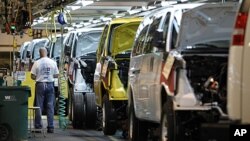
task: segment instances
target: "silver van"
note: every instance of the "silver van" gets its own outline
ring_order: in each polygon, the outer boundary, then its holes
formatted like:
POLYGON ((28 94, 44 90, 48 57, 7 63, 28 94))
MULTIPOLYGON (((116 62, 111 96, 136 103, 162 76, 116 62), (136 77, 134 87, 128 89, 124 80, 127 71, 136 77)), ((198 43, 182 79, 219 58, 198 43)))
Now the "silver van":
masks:
POLYGON ((226 80, 226 70, 228 50, 234 19, 237 7, 237 3, 196 4, 183 4, 170 6, 162 9, 146 17, 139 27, 132 52, 129 73, 129 84, 130 88, 128 93, 129 97, 129 138, 134 141, 143 140, 147 140, 148 136, 155 133, 149 132, 159 128, 160 134, 158 135, 161 141, 188 140, 199 140, 200 126, 202 122, 218 122, 217 116, 225 116, 226 80))
POLYGON ((88 28, 76 29, 75 31, 71 31, 68 38, 65 42, 65 48, 64 52, 65 54, 66 68, 68 78, 69 90, 69 105, 70 103, 69 111, 70 119, 72 122, 73 128, 95 128, 96 126, 97 107, 95 103, 95 96, 93 88, 93 83, 96 61, 96 52, 100 38, 103 28, 88 28))

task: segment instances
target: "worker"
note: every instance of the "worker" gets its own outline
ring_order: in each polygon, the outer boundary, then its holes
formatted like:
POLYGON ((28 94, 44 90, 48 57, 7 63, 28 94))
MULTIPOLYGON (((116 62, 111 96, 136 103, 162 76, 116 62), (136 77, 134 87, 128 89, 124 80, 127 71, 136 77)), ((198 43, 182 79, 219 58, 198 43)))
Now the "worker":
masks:
POLYGON ((59 73, 56 62, 53 60, 47 57, 47 48, 43 47, 39 49, 40 57, 40 59, 34 62, 34 63, 31 70, 31 78, 36 81, 35 90, 35 100, 36 106, 40 107, 40 111, 36 112, 35 119, 35 128, 38 129, 42 128, 41 110, 42 112, 45 106, 46 107, 47 113, 47 124, 48 124, 47 128, 47 132, 49 133, 53 133, 54 131, 54 123, 53 119, 54 115, 54 103, 55 99, 54 84, 54 78, 57 78, 59 73))

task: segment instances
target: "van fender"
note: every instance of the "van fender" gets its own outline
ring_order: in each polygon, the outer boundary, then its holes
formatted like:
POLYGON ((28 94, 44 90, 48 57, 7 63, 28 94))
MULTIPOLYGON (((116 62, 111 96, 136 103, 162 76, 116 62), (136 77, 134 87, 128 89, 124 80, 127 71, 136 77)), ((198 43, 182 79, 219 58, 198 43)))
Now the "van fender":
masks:
POLYGON ((90 92, 90 90, 86 83, 86 82, 81 73, 81 69, 76 69, 75 76, 74 88, 74 92, 90 92))
POLYGON ((171 92, 168 86, 165 82, 162 82, 161 84, 168 96, 174 97, 174 92, 171 92))
POLYGON ((134 103, 133 93, 133 89, 135 89, 129 84, 127 89, 128 99, 128 106, 132 105, 131 104, 131 102, 134 103))

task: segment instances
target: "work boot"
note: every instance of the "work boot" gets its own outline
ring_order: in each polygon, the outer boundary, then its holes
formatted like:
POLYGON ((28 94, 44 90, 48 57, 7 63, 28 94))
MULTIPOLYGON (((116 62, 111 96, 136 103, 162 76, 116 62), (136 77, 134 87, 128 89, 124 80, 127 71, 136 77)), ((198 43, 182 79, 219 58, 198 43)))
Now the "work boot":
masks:
POLYGON ((52 128, 48 128, 47 131, 47 133, 54 133, 54 129, 52 128))

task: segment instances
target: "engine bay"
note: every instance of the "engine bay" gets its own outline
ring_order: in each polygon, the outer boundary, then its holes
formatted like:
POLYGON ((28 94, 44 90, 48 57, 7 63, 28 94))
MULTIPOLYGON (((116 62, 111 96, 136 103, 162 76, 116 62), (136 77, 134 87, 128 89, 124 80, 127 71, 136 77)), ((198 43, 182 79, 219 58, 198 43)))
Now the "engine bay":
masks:
POLYGON ((228 57, 226 56, 202 56, 194 55, 192 56, 184 56, 184 60, 186 61, 186 65, 187 75, 189 81, 193 89, 197 99, 199 99, 202 103, 203 104, 216 102, 223 111, 223 112, 227 113, 226 109, 227 93, 227 89, 226 91, 227 85, 227 65, 228 57))

